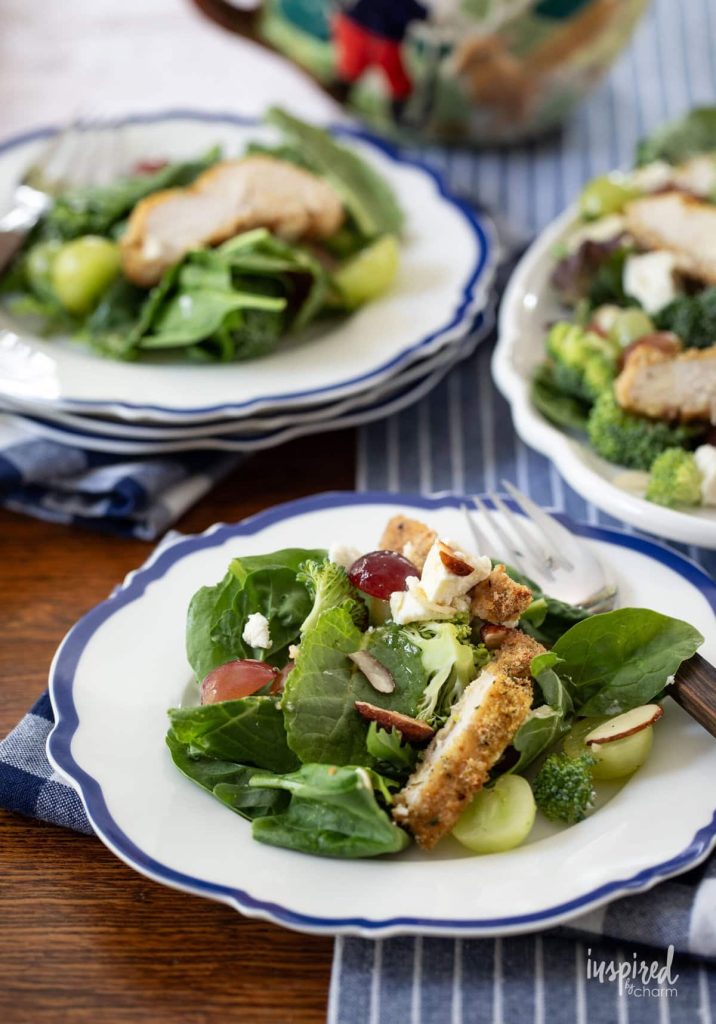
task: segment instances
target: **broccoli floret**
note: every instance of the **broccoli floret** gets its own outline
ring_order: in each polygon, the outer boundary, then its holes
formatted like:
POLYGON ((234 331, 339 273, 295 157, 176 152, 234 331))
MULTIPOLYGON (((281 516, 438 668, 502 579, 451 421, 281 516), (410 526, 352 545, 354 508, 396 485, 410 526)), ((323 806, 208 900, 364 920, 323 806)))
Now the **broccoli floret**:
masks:
POLYGON ((557 388, 565 393, 584 400, 592 401, 606 389, 611 387, 617 371, 617 361, 620 350, 616 342, 569 322, 559 322, 552 327, 547 338, 547 350, 553 361, 553 381, 557 388))
POLYGON ((693 453, 681 448, 670 448, 660 454, 655 460, 652 466, 646 496, 648 500, 667 507, 688 506, 696 506, 702 503, 701 487, 703 479, 693 453))
POLYGON ((301 627, 301 634, 316 625, 322 613, 349 602, 349 611, 354 622, 361 630, 367 627, 367 609, 356 588, 351 584, 345 568, 326 559, 322 562, 306 561, 300 565, 296 578, 305 585, 314 602, 311 610, 301 627))
POLYGON ((634 469, 648 470, 658 455, 668 448, 683 447, 688 444, 702 432, 702 428, 673 425, 663 421, 653 420, 627 412, 620 407, 612 391, 608 391, 599 396, 593 407, 588 420, 587 429, 590 441, 596 452, 608 461, 634 469))
POLYGON ((445 721, 452 706, 466 687, 476 676, 479 668, 489 660, 489 655, 483 645, 475 646, 471 641, 471 627, 467 622, 457 621, 417 623, 402 628, 408 640, 419 649, 423 666, 428 676, 428 682, 419 702, 416 717, 435 725, 445 721))
POLYGON ((573 759, 564 753, 554 753, 547 758, 533 782, 533 793, 538 807, 547 818, 554 821, 561 821, 571 824, 583 820, 593 803, 595 797, 591 769, 595 759, 588 753, 573 759))
POLYGON ((716 287, 711 287, 693 296, 682 296, 673 301, 656 315, 656 325, 659 330, 671 331, 678 335, 686 347, 707 348, 716 343, 716 287))

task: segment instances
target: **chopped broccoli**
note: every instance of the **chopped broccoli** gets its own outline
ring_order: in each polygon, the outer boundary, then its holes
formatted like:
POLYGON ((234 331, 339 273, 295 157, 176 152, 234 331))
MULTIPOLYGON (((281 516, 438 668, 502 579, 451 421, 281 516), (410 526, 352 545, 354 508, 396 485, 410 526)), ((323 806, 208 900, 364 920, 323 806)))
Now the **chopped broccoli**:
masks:
POLYGON ((313 607, 301 627, 301 634, 316 625, 322 613, 349 602, 349 610, 355 625, 364 630, 367 625, 367 609, 356 588, 351 584, 345 568, 326 559, 322 562, 308 561, 302 563, 297 574, 297 579, 305 585, 314 602, 313 607))
POLYGON ((659 312, 656 317, 656 325, 659 330, 667 330, 676 333, 686 347, 707 348, 716 344, 716 287, 712 287, 692 296, 683 296, 676 299, 659 312))
POLYGON ((650 419, 629 413, 620 407, 612 391, 606 391, 597 399, 588 419, 587 430, 592 445, 599 455, 611 462, 635 469, 648 470, 658 455, 668 448, 682 447, 688 444, 701 433, 703 429, 670 424, 664 421, 650 419))
POLYGON ((583 820, 593 803, 595 797, 591 768, 595 759, 587 753, 573 759, 564 753, 554 753, 547 758, 533 782, 533 793, 538 807, 548 819, 572 824, 583 820))
POLYGON ((667 507, 688 506, 696 506, 702 503, 701 487, 703 479, 693 453, 681 448, 669 448, 658 456, 653 463, 646 493, 647 500, 667 507))
POLYGON ((617 343, 596 333, 569 322, 562 321, 552 326, 547 339, 547 350, 553 361, 552 381, 559 390, 582 400, 593 401, 605 390, 611 387, 617 372, 617 360, 621 350, 617 343))
POLYGON ((442 724, 448 717, 451 707, 460 696, 467 685, 476 677, 478 669, 489 660, 489 654, 482 645, 476 646, 471 642, 471 628, 468 622, 456 621, 416 623, 402 628, 408 640, 419 649, 423 666, 428 676, 428 682, 419 702, 416 717, 432 724, 442 724))

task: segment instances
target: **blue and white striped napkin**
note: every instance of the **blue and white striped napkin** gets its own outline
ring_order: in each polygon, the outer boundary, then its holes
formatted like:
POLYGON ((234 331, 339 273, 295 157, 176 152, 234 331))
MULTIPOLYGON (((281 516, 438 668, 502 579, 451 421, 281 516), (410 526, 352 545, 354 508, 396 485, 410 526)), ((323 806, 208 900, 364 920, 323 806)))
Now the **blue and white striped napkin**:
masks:
POLYGON ((0 415, 0 506, 59 524, 76 524, 104 532, 148 541, 155 540, 238 463, 240 455, 199 451, 164 457, 130 459, 126 456, 107 455, 59 443, 33 434, 11 424, 0 415))

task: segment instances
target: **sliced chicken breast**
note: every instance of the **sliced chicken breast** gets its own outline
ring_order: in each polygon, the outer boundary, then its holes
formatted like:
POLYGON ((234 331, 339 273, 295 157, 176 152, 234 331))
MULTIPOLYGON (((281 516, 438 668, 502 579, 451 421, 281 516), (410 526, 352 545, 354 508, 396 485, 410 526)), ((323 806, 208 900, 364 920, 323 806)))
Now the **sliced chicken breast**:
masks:
POLYGON ((654 418, 671 420, 716 422, 716 344, 707 349, 692 349, 675 354, 651 345, 638 345, 627 355, 623 369, 615 384, 616 401, 626 410, 654 418))
POLYGON ((257 155, 238 160, 221 162, 201 174, 191 186, 160 191, 140 201, 134 208, 120 243, 123 273, 134 283, 146 287, 156 284, 166 269, 177 262, 190 250, 216 244, 252 228, 265 227, 288 240, 327 238, 336 232, 345 218, 340 196, 327 182, 308 171, 269 156, 257 155))
POLYGON ((392 813, 395 822, 410 831, 422 847, 430 849, 451 829, 476 792, 488 781, 490 771, 499 759, 530 711, 533 696, 530 682, 525 679, 513 679, 492 663, 468 687, 453 708, 447 723, 437 733, 427 749, 424 758, 396 798, 392 813))
POLYGON ((644 249, 668 249, 674 256, 678 270, 705 282, 716 284, 716 205, 677 191, 651 195, 633 201, 627 205, 625 213, 626 229, 644 249))

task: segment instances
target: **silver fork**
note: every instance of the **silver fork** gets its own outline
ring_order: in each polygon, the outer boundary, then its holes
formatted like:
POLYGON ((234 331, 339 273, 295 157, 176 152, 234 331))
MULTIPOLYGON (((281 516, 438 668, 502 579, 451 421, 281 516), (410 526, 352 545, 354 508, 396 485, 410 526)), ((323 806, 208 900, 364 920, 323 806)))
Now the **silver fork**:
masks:
POLYGON ((47 210, 55 197, 63 191, 82 186, 108 184, 120 169, 121 154, 121 136, 116 126, 98 121, 83 121, 75 120, 51 137, 15 187, 11 207, 0 219, 0 275, 19 250, 28 234, 47 210))
POLYGON ((480 497, 472 498, 475 512, 470 513, 465 503, 461 507, 478 551, 498 556, 532 579, 546 593, 553 597, 581 607, 592 613, 608 611, 614 606, 618 587, 608 577, 603 566, 587 545, 506 480, 503 485, 522 513, 517 512, 497 494, 492 492, 487 495, 492 508, 480 497))

